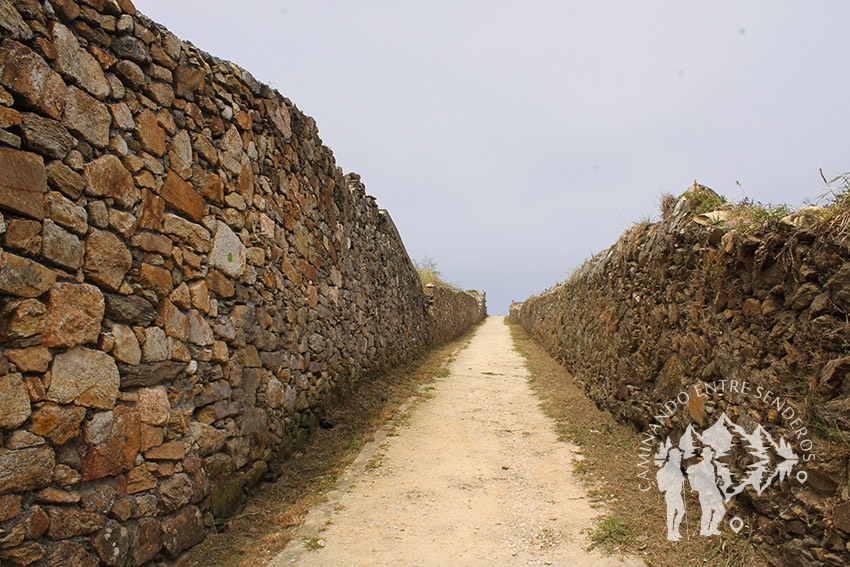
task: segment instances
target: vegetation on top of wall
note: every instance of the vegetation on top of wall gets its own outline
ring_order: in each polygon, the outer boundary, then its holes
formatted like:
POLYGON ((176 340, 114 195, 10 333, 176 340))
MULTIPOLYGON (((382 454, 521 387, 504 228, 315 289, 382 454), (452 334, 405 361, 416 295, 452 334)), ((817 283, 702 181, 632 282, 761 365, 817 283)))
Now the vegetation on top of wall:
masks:
POLYGON ((726 198, 718 194, 708 187, 700 185, 694 180, 694 185, 680 195, 693 203, 693 209, 694 214, 702 214, 713 211, 719 208, 727 202, 726 198))
POLYGON ((441 272, 438 268, 435 260, 426 256, 419 260, 413 261, 415 267, 424 286, 431 284, 442 287, 456 289, 460 288, 444 280, 441 272))
MULTIPOLYGON (((776 204, 753 201, 746 197, 739 202, 731 202, 711 189, 696 182, 677 198, 669 194, 662 195, 660 202, 661 217, 666 220, 672 215, 679 200, 683 198, 689 202, 687 214, 701 224, 737 230, 745 234, 763 234, 804 227, 827 230, 840 237, 850 236, 850 173, 844 173, 826 182, 827 190, 814 204, 795 210, 785 204, 776 204)), ((638 226, 645 226, 651 223, 641 221, 638 226)))

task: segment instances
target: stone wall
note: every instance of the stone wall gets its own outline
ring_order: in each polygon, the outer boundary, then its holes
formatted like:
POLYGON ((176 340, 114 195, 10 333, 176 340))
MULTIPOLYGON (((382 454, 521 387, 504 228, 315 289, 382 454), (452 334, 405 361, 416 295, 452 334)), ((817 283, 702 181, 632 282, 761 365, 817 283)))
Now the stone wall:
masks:
POLYGON ((850 437, 850 356, 848 350, 850 303, 850 239, 833 224, 818 219, 831 211, 808 209, 784 219, 777 230, 760 231, 727 222, 729 211, 694 216, 694 202, 683 198, 661 223, 630 228, 613 247, 595 256, 566 281, 511 308, 511 319, 518 321, 584 382, 589 396, 600 405, 652 435, 648 427, 667 412, 663 405, 683 391, 725 380, 729 388, 716 402, 690 403, 672 416, 666 426, 681 430, 688 424, 704 427, 724 412, 750 431, 759 423, 798 444, 807 437, 814 443, 813 460, 802 464, 809 478, 802 487, 791 480, 760 495, 749 489, 734 501, 749 524, 759 527, 754 536, 774 565, 850 565, 850 504, 848 500, 848 441, 850 437), (753 398, 758 387, 789 403, 785 408, 753 398), (732 391, 732 385, 748 382, 752 388, 751 394, 732 391))
POLYGON ((228 515, 240 504, 246 488, 274 474, 274 465, 305 440, 327 405, 362 379, 413 357, 449 333, 433 331, 431 310, 459 317, 453 333, 469 327, 472 318, 441 308, 442 296, 427 298, 390 217, 366 193, 357 175, 344 176, 319 138, 315 122, 246 71, 194 48, 137 12, 129 0, 0 0, 0 408, 0 564, 43 566, 141 565, 161 557, 174 557, 203 538, 215 515, 228 515))
POLYGON ((428 302, 428 325, 430 332, 429 338, 430 342, 437 344, 448 342, 460 336, 473 325, 484 319, 486 315, 486 296, 484 291, 474 291, 466 292, 450 287, 430 284, 425 287, 425 292, 428 302))

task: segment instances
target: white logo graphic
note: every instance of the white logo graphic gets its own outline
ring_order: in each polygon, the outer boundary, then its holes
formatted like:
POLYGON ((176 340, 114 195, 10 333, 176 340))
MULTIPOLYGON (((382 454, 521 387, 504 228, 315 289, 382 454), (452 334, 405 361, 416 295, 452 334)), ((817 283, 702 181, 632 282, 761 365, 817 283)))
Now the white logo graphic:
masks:
MULTIPOLYGON (((799 489, 807 481, 805 470, 794 471, 800 464, 814 459, 811 443, 806 437, 807 431, 793 409, 771 392, 758 388, 751 398, 766 403, 783 418, 787 429, 791 431, 791 441, 798 443, 800 455, 792 447, 792 443, 780 436, 777 440, 759 423, 750 430, 735 423, 724 412, 707 428, 700 430, 689 424, 678 439, 667 434, 662 442, 663 434, 670 431, 670 418, 681 408, 698 407, 706 394, 723 394, 727 392, 746 395, 750 393, 748 383, 705 383, 705 392, 698 387, 688 392, 683 392, 663 406, 663 410, 650 425, 641 446, 638 477, 641 481, 641 490, 651 490, 654 484, 664 494, 667 511, 667 540, 681 541, 680 526, 686 517, 685 494, 686 486, 697 495, 701 509, 700 535, 708 537, 721 534, 721 525, 727 512, 727 503, 748 488, 759 495, 772 486, 794 478, 799 489), (651 461, 657 469, 651 483, 651 461)), ((744 520, 736 516, 728 520, 729 527, 737 534, 744 526, 744 520)), ((784 483, 780 489, 794 488, 784 483)))

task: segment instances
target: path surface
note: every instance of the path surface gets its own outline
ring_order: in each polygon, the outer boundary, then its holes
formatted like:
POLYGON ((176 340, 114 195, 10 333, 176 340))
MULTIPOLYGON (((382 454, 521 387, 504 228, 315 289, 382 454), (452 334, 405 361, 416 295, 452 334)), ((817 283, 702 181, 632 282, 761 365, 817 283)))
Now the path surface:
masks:
POLYGON ((308 517, 304 538, 313 530, 317 550, 308 550, 302 537, 294 541, 271 565, 315 567, 444 566, 638 566, 637 560, 608 557, 585 551, 587 540, 583 531, 598 512, 591 508, 572 472, 575 448, 558 440, 551 420, 543 414, 527 382, 528 375, 523 359, 513 348, 510 332, 502 317, 489 317, 466 349, 459 352, 448 377, 436 380, 432 398, 413 409, 409 425, 396 428, 397 436, 377 439, 377 446, 360 457, 325 506, 308 517))

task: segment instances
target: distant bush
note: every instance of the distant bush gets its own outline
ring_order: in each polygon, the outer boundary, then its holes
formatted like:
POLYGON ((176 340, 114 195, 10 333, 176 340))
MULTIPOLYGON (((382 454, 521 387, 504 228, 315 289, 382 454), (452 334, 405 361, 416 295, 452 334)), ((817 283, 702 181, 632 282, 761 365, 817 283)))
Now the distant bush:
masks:
POLYGON ((418 273, 423 286, 431 284, 444 287, 456 287, 442 279, 442 275, 440 270, 437 267, 435 260, 431 258, 425 257, 421 260, 413 260, 414 266, 418 273))

